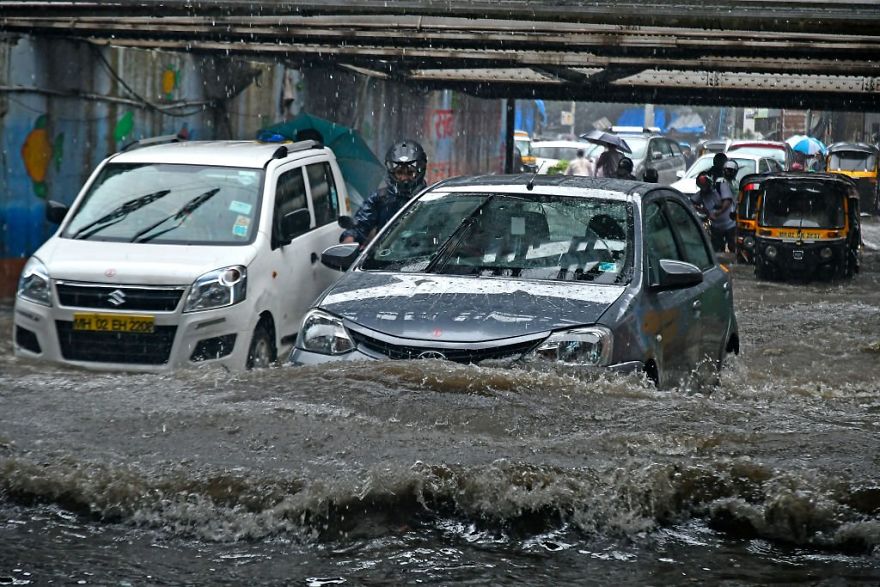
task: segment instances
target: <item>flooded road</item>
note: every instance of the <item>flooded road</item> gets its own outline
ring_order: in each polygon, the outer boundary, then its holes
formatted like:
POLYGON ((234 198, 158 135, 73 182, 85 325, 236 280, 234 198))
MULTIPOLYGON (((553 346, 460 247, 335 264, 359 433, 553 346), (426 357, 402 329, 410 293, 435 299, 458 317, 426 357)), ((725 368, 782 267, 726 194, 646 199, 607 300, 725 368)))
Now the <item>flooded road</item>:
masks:
MULTIPOLYGON (((0 584, 226 585, 239 584, 367 585, 412 583, 529 584, 879 583, 880 575, 880 258, 880 227, 873 220, 867 227, 863 270, 852 282, 796 284, 756 282, 749 265, 732 267, 743 354, 728 363, 721 387, 712 392, 658 391, 636 378, 588 377, 563 369, 546 372, 458 365, 429 361, 273 369, 234 376, 212 368, 162 375, 93 373, 14 360, 8 334, 0 342, 0 584)), ((0 332, 11 333, 11 307, 0 305, 0 332)))

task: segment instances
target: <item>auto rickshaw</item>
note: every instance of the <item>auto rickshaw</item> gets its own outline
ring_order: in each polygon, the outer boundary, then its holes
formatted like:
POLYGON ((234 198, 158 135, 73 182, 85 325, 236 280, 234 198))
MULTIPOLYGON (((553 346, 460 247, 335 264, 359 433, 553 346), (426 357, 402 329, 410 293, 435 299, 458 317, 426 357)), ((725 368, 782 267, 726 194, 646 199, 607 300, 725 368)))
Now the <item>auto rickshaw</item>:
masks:
POLYGON ((837 174, 790 172, 780 172, 754 178, 749 187, 757 193, 754 257, 756 278, 763 279, 778 277, 809 279, 815 277, 830 279, 839 277, 848 278, 858 271, 861 257, 861 235, 859 197, 855 183, 850 179, 837 174))
POLYGON ((864 143, 838 142, 829 146, 826 158, 826 171, 830 173, 837 173, 848 176, 855 181, 860 197, 861 210, 871 214, 877 214, 880 197, 880 188, 878 188, 878 165, 880 165, 880 153, 875 146, 864 143))
POLYGON ((756 222, 756 208, 761 186, 760 182, 765 174, 750 174, 743 177, 740 182, 740 188, 736 205, 735 217, 737 225, 736 230, 736 258, 750 264, 754 263, 755 236, 756 222))

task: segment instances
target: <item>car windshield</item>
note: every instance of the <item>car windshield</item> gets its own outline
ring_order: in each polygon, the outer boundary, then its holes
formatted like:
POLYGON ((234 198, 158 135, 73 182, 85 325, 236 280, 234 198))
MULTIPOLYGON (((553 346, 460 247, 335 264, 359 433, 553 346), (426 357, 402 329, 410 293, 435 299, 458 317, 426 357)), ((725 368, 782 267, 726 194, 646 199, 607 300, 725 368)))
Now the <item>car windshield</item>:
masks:
POLYGON ((578 148, 574 147, 545 147, 537 146, 532 149, 531 154, 537 157, 549 159, 566 160, 571 160, 576 158, 578 148))
POLYGON ((729 148, 728 153, 735 151, 752 154, 763 157, 769 157, 774 159, 784 166, 786 153, 783 148, 751 146, 743 146, 741 147, 733 146, 729 148))
POLYGON ((801 180, 767 182, 760 213, 759 224, 766 227, 831 228, 842 228, 844 224, 844 201, 846 197, 846 189, 835 183, 819 181, 801 180))
POLYGON ((645 137, 637 136, 627 136, 623 135, 622 137, 631 150, 632 154, 627 154, 628 157, 635 161, 643 159, 645 156, 649 140, 645 137))
POLYGON ((627 283, 631 278, 634 252, 631 203, 607 199, 543 195, 522 196, 506 194, 470 193, 466 194, 434 193, 425 195, 409 206, 367 254, 361 268, 365 270, 436 273, 493 277, 506 277, 566 281, 588 281, 607 284, 627 283))
POLYGON ((213 245, 246 244, 252 241, 257 229, 263 170, 193 165, 159 164, 107 164, 93 183, 61 236, 67 238, 123 242, 138 242, 213 245))
POLYGON ((515 139, 514 142, 515 147, 519 149, 521 156, 526 156, 531 155, 531 141, 527 139, 515 139))
POLYGON ((852 171, 863 172, 874 171, 877 165, 876 157, 872 154, 866 152, 854 151, 840 151, 831 153, 830 157, 829 166, 829 170, 852 171))

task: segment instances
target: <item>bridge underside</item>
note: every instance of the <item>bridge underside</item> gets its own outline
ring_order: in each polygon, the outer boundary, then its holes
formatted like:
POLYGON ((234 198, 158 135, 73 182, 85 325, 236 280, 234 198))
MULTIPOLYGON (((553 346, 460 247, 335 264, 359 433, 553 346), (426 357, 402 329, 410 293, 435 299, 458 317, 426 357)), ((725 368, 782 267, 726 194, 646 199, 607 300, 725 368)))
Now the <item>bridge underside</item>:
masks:
POLYGON ((79 39, 98 44, 206 53, 280 61, 299 67, 331 65, 377 78, 390 79, 429 89, 454 89, 480 97, 562 99, 566 100, 789 107, 852 111, 880 111, 880 5, 875 1, 774 0, 591 1, 585 7, 574 1, 539 2, 522 0, 322 1, 225 1, 205 2, 150 0, 103 2, 50 2, 0 1, 0 30, 6 37, 21 34, 79 39))

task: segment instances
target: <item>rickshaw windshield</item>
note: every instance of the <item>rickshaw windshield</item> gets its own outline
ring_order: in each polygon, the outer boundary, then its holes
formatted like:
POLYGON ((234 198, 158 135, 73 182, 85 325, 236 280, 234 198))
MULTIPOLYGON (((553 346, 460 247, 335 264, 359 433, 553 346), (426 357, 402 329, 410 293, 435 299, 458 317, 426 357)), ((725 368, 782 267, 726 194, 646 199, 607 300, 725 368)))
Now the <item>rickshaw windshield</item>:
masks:
POLYGON ((799 181, 795 182, 767 182, 763 202, 759 216, 759 225, 766 227, 831 228, 843 228, 845 220, 844 204, 847 194, 845 188, 834 183, 819 181, 799 181))
POLYGON ((758 190, 748 190, 743 192, 742 196, 738 202, 737 211, 737 216, 740 218, 746 218, 751 219, 754 217, 758 196, 761 192, 758 190))
POLYGON ((829 166, 828 170, 843 171, 866 172, 875 171, 877 164, 877 157, 873 154, 861 151, 838 151, 830 154, 829 166))

